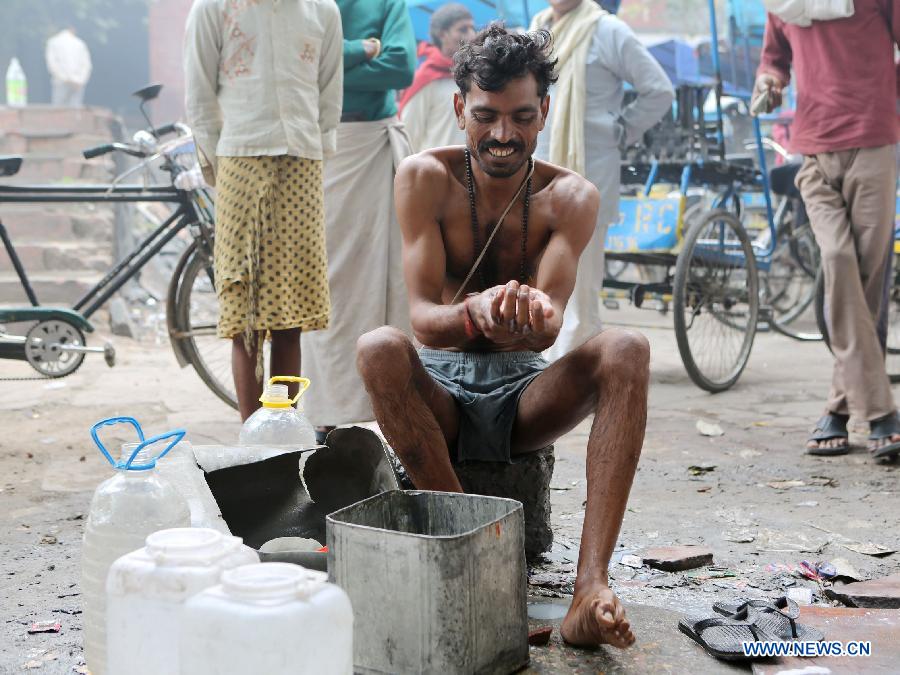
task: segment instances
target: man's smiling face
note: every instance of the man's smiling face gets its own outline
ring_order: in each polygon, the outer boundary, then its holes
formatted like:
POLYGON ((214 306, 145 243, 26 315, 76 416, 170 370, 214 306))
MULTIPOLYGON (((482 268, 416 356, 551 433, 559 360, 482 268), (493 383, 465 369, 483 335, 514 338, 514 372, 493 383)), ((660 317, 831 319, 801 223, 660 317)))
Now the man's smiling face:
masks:
POLYGON ((536 78, 529 73, 524 76, 510 80, 503 88, 497 91, 484 91, 474 82, 464 98, 459 92, 455 96, 454 103, 460 128, 465 131, 467 147, 483 171, 490 176, 501 178, 515 175, 532 155, 536 147, 538 134, 544 127, 549 104, 549 96, 540 98, 536 78))

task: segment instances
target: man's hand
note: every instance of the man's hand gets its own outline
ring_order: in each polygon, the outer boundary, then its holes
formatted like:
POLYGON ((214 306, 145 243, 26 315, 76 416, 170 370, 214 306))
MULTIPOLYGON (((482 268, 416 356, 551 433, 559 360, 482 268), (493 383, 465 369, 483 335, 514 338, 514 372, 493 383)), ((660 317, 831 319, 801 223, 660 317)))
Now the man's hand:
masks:
MULTIPOLYGON (((754 101, 762 97, 766 98, 765 112, 771 112, 782 105, 782 93, 785 85, 779 78, 767 73, 761 73, 756 80, 754 88, 754 101)), ((754 109, 757 106, 753 105, 754 109)))
POLYGON ((365 52, 366 59, 371 60, 375 58, 380 54, 381 48, 381 43, 379 39, 375 38, 367 38, 362 40, 363 47, 365 52))
POLYGON ((513 280, 504 286, 496 286, 481 293, 469 306, 471 317, 476 326, 490 341, 500 345, 509 345, 519 343, 537 350, 543 349, 554 341, 559 331, 560 323, 556 318, 556 312, 548 296, 541 291, 519 283, 513 280))

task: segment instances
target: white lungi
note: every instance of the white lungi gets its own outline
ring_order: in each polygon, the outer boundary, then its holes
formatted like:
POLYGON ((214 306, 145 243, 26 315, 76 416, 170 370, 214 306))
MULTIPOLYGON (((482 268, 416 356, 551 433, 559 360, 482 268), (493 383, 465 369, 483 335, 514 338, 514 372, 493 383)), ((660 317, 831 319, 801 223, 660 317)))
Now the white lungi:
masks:
POLYGON ((370 122, 343 122, 337 128, 337 153, 324 161, 325 215, 331 309, 330 329, 302 334, 302 372, 312 383, 302 400, 305 412, 314 426, 335 426, 372 420, 374 416, 368 396, 356 367, 356 342, 362 334, 384 325, 391 325, 411 334, 406 288, 403 280, 401 258, 401 237, 393 201, 393 179, 398 163, 411 152, 403 124, 394 117, 370 122))

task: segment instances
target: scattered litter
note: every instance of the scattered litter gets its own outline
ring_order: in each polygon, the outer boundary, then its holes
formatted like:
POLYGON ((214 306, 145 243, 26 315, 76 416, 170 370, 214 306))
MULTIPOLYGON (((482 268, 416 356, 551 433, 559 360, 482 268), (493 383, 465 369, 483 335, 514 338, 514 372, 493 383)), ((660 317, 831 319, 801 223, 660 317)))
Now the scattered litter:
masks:
POLYGON ((631 554, 623 555, 620 561, 620 564, 631 568, 638 569, 643 566, 643 560, 639 557, 631 554))
POLYGON ((56 536, 52 535, 44 535, 40 541, 41 544, 57 544, 58 540, 56 536))
POLYGON ((545 646, 549 643, 552 633, 552 626, 545 626, 536 629, 529 632, 528 637, 528 644, 534 646, 545 646))
POLYGON ((801 552, 820 553, 830 541, 830 537, 820 537, 804 532, 778 531, 767 529, 763 529, 758 532, 758 543, 757 550, 773 552, 801 552))
POLYGON ((748 529, 744 528, 745 529, 736 529, 727 531, 723 534, 723 538, 727 541, 738 543, 750 543, 754 541, 756 537, 756 534, 748 529))
POLYGON ((811 500, 812 501, 805 501, 796 503, 796 506, 801 507, 816 507, 820 504, 818 503, 820 502, 811 500))
POLYGON ((843 558, 836 558, 831 561, 831 563, 835 570, 834 580, 858 581, 862 578, 860 574, 849 561, 843 558))
POLYGON ((572 486, 567 485, 555 484, 550 485, 550 490, 555 491, 567 491, 573 488, 570 487, 572 486))
POLYGON ((658 547, 647 549, 642 552, 643 562, 650 567, 666 571, 682 571, 710 565, 713 561, 713 553, 711 549, 693 546, 669 546, 667 547, 658 547))
POLYGON ((795 574, 798 569, 795 565, 787 563, 770 563, 765 566, 764 571, 770 574, 795 574))
POLYGON ((841 543, 843 547, 855 552, 874 557, 881 557, 890 555, 896 552, 896 550, 873 542, 868 542, 864 543, 841 543))
POLYGON ((744 449, 739 452, 739 455, 741 458, 748 459, 760 456, 764 453, 759 451, 751 449, 744 449))
POLYGON ((26 662, 21 667, 26 670, 29 669, 37 669, 43 667, 43 661, 34 659, 35 660, 30 660, 26 662))
POLYGON ((795 588, 790 588, 785 592, 786 597, 796 602, 801 605, 811 605, 813 601, 813 593, 810 588, 802 587, 793 587, 795 588))
POLYGON ((61 625, 59 622, 52 620, 47 621, 33 622, 28 631, 29 634, 44 633, 58 633, 61 629, 61 625))
POLYGON ((90 675, 90 672, 86 665, 74 665, 72 670, 80 675, 90 675))
POLYGON ((755 421, 752 426, 761 427, 767 427, 771 425, 772 424, 768 421, 755 421))
POLYGON ((660 532, 656 531, 649 531, 651 532, 646 532, 645 535, 647 538, 652 539, 658 538, 660 532))
POLYGON ((711 486, 705 486, 700 488, 699 489, 698 487, 696 491, 699 493, 703 493, 708 492, 711 490, 711 486))
POLYGON ((709 437, 716 437, 724 435, 724 431, 718 424, 699 419, 696 423, 696 429, 701 435, 709 437))
POLYGON ((696 476, 711 472, 717 467, 713 464, 699 464, 697 465, 692 465, 688 467, 688 470, 691 474, 696 476))
POLYGON ((701 581, 713 579, 730 578, 738 577, 736 573, 726 568, 710 566, 704 569, 698 569, 687 572, 684 576, 692 580, 701 581))
POLYGON ((807 485, 807 483, 801 480, 784 480, 782 481, 774 481, 767 483, 768 486, 777 489, 788 489, 798 487, 802 487, 807 485))
POLYGON ((804 560, 799 563, 798 568, 799 573, 806 578, 815 581, 831 580, 836 574, 836 569, 830 562, 812 562, 804 560))

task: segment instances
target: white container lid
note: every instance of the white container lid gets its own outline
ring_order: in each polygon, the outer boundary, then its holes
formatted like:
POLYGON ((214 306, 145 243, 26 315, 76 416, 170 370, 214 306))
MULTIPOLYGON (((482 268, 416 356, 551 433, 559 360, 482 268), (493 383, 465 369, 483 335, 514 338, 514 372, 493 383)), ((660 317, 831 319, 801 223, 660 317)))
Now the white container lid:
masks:
POLYGON ((206 566, 214 564, 223 557, 231 553, 241 545, 242 541, 239 537, 229 536, 210 528, 171 528, 152 533, 146 538, 145 543, 147 555, 158 565, 173 565, 206 566))
POLYGON ((296 600, 307 600, 324 588, 327 583, 327 574, 319 571, 309 570, 301 566, 287 563, 267 562, 236 567, 223 573, 221 581, 223 591, 230 597, 244 602, 256 604, 280 604, 296 600))

